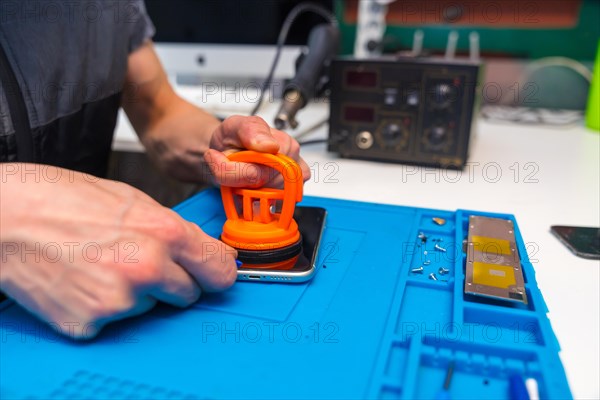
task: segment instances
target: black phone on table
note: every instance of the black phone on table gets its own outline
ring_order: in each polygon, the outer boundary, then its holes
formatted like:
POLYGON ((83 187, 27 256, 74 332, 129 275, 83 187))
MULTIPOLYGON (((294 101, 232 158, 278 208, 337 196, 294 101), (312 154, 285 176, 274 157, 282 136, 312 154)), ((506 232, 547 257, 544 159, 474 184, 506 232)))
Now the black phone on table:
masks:
POLYGON ((600 228, 590 227, 558 226, 551 226, 551 232, 568 248, 576 255, 583 258, 592 259, 600 259, 600 228))

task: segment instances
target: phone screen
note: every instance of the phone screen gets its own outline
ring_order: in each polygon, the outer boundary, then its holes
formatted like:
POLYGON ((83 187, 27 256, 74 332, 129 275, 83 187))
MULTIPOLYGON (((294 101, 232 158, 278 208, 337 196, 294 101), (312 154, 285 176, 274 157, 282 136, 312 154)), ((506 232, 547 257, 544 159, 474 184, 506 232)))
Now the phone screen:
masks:
POLYGON ((584 258, 593 259, 600 259, 600 228, 586 227, 560 226, 551 226, 551 232, 576 255, 584 258))
POLYGON ((302 236, 302 251, 295 265, 290 269, 283 270, 273 269, 253 269, 243 266, 238 269, 238 280, 269 281, 294 282, 305 281, 311 278, 315 271, 315 264, 317 257, 320 241, 325 224, 326 212, 324 208, 318 207, 296 206, 294 214, 294 218, 298 224, 299 230, 302 236))

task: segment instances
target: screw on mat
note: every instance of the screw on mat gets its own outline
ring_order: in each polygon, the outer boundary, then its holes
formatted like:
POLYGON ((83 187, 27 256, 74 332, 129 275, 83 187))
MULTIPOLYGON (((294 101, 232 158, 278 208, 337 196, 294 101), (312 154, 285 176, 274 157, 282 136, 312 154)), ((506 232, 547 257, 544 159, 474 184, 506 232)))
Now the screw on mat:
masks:
POLYGON ((433 247, 437 250, 442 252, 446 252, 446 249, 442 247, 438 244, 437 244, 433 247))
POLYGON ((419 273, 419 274, 423 273, 424 269, 423 266, 422 266, 415 268, 411 269, 411 272, 414 273, 419 273))
POLYGON ((438 273, 441 275, 445 275, 449 273, 451 271, 447 268, 441 267, 438 269, 438 273))
POLYGON ((428 277, 429 277, 430 280, 438 281, 437 277, 436 277, 435 273, 430 273, 428 277))

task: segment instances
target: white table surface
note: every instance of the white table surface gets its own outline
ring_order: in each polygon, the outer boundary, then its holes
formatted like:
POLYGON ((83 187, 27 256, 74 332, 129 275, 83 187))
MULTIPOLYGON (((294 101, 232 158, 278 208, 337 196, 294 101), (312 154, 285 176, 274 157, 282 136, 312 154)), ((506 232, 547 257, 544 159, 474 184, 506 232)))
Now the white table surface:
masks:
MULTIPOLYGON (((562 349, 561 356, 574 398, 600 399, 600 262, 576 257, 549 232, 550 225, 600 226, 600 135, 580 126, 562 128, 491 123, 478 120, 476 134, 472 142, 468 166, 461 172, 403 165, 343 159, 336 154, 327 152, 325 144, 307 145, 300 152, 313 171, 313 176, 305 186, 306 195, 448 210, 465 209, 514 214, 516 218, 536 272, 536 279, 550 311, 549 317, 562 349)), ((125 117, 121 116, 114 141, 114 148, 131 150, 142 149, 125 117)), ((328 104, 311 104, 297 115, 301 131, 327 116, 328 104)), ((222 106, 211 102, 206 108, 224 114, 249 112, 251 105, 239 103, 222 106)), ((260 113, 270 123, 277 109, 276 104, 267 104, 260 113)), ((327 138, 326 124, 300 140, 327 138)), ((200 97, 193 89, 178 89, 183 96, 198 104, 200 97)))

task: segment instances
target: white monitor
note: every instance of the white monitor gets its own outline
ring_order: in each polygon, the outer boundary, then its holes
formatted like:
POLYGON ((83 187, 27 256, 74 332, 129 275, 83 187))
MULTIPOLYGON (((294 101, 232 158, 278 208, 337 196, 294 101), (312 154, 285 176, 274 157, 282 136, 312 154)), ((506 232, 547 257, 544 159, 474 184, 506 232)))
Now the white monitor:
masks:
MULTIPOLYGON (((155 45, 160 58, 168 74, 179 83, 192 84, 214 79, 243 81, 247 80, 262 81, 267 75, 275 55, 277 37, 285 19, 291 9, 304 0, 146 0, 146 8, 156 28, 155 45)), ((313 13, 305 13, 297 18, 290 31, 274 76, 277 81, 293 77, 295 70, 295 62, 308 37, 309 32, 316 24, 324 22, 323 18, 313 13)), ((333 12, 333 0, 321 0, 317 2, 333 12)))
MULTIPOLYGON (((248 79, 264 79, 267 75, 276 53, 275 46, 262 45, 211 44, 156 42, 155 47, 161 61, 168 74, 177 77, 179 81, 193 83, 195 78, 201 81, 207 79, 219 78, 248 79)), ((282 51, 278 65, 274 75, 274 79, 285 79, 293 76, 295 69, 295 61, 300 53, 302 46, 285 46, 282 51)))

